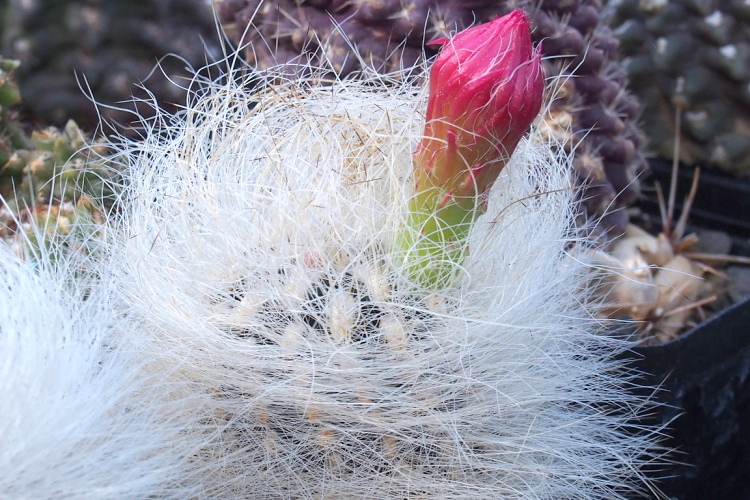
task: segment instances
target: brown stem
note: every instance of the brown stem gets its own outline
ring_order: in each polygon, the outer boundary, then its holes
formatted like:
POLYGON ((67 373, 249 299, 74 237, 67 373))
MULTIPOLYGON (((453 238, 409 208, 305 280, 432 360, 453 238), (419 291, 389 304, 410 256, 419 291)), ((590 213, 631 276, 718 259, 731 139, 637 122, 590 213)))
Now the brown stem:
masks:
POLYGON ((671 177, 671 182, 669 194, 669 200, 667 208, 667 220, 664 221, 666 228, 671 228, 673 219, 676 191, 677 177, 679 165, 680 149, 681 123, 682 107, 679 103, 675 103, 675 136, 671 177))
POLYGON ((733 255, 717 254, 694 252, 686 252, 682 254, 687 258, 694 260, 710 262, 733 263, 745 265, 750 265, 750 257, 737 256, 733 255))

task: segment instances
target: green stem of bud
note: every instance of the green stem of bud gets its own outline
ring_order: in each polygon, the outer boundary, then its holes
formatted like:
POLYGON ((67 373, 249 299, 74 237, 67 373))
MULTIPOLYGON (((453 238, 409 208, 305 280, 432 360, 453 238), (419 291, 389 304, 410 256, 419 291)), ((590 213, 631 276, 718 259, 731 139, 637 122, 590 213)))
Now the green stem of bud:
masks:
POLYGON ((431 288, 443 288, 448 285, 456 273, 468 249, 468 237, 474 222, 481 212, 472 199, 459 202, 449 194, 445 194, 436 188, 418 192, 410 200, 406 224, 400 228, 397 238, 397 246, 404 254, 404 267, 411 281, 420 286, 431 288))

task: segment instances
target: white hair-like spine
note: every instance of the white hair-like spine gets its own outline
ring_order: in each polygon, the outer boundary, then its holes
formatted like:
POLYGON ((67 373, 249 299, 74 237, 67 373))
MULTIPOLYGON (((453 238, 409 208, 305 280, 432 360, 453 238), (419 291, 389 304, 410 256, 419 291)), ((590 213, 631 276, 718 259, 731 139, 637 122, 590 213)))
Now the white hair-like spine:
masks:
POLYGON ((202 441, 210 432, 210 426, 200 426, 203 395, 190 395, 183 383, 169 377, 168 370, 159 372, 139 353, 140 347, 134 336, 127 340, 120 335, 123 328, 112 299, 112 283, 101 279, 93 267, 103 264, 76 251, 65 250, 38 230, 35 235, 39 247, 27 242, 29 260, 20 260, 4 242, 0 242, 0 498, 50 500, 96 498, 140 499, 149 498, 189 498, 199 496, 202 475, 196 470, 191 456, 202 448, 202 441))

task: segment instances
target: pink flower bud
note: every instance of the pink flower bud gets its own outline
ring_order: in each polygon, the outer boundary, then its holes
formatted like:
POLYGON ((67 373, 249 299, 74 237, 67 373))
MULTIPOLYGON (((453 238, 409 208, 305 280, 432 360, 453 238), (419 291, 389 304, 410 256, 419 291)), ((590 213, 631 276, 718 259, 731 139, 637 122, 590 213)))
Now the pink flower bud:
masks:
POLYGON ((442 287, 448 284, 465 255, 469 232, 474 222, 486 209, 486 194, 540 110, 544 85, 539 48, 533 49, 528 20, 520 9, 508 15, 459 33, 451 40, 438 40, 444 46, 433 64, 430 75, 430 90, 424 135, 415 153, 415 193, 409 201, 409 213, 407 221, 397 237, 397 244, 404 255, 403 261, 410 276, 418 284, 434 287, 442 287))
POLYGON ((417 191, 441 186, 444 197, 473 198, 484 193, 490 188, 540 109, 544 85, 539 49, 533 49, 528 20, 522 11, 516 10, 505 16, 458 33, 452 40, 441 39, 434 42, 443 44, 443 48, 433 64, 430 75, 430 91, 426 119, 425 133, 415 155, 417 191))

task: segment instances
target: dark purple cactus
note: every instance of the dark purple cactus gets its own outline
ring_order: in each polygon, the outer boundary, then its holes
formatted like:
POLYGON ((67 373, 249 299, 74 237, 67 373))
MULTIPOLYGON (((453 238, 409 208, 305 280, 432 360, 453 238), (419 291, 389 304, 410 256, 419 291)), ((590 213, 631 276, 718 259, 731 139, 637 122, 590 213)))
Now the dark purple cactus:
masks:
MULTIPOLYGON (((20 60, 21 64, 17 74, 24 100, 25 114, 42 123, 61 126, 73 118, 85 129, 92 129, 98 125, 99 117, 93 104, 80 88, 90 90, 94 99, 105 104, 133 109, 135 105, 122 104, 133 96, 150 100, 149 94, 136 86, 143 81, 155 96, 159 105, 172 110, 186 101, 185 87, 191 75, 185 68, 188 64, 200 69, 211 58, 222 56, 210 6, 204 0, 61 0, 52 2, 43 0, 9 0, 2 5, 4 20, 1 54, 20 60), (158 61, 162 69, 155 69, 158 61)), ((130 114, 101 106, 99 111, 108 120, 127 126, 135 118, 130 114)), ((149 105, 137 106, 139 114, 150 116, 149 105)))

